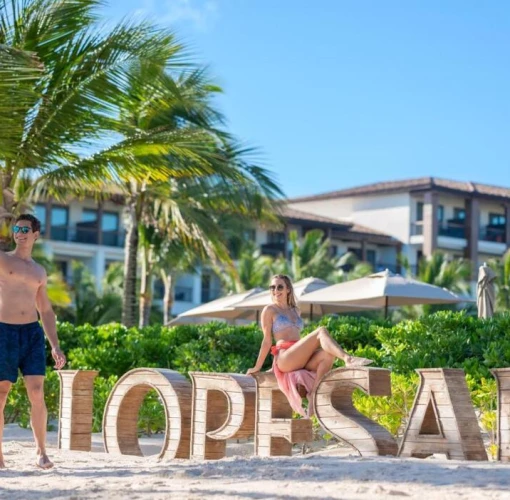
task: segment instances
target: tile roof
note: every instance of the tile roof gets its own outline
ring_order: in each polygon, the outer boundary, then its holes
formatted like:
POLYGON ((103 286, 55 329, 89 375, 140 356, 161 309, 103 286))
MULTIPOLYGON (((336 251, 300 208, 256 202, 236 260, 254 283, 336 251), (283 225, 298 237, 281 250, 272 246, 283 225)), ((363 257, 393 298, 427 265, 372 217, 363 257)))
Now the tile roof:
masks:
POLYGON ((324 225, 343 234, 340 236, 348 239, 358 237, 376 242, 396 245, 400 242, 395 238, 385 233, 355 223, 351 221, 335 219, 314 214, 286 206, 282 208, 282 215, 285 219, 302 223, 309 222, 313 224, 324 225))
POLYGON ((374 183, 321 194, 294 198, 287 201, 292 202, 298 202, 322 200, 343 197, 396 192, 410 192, 418 190, 426 190, 433 189, 444 190, 461 194, 466 194, 478 196, 510 200, 510 188, 479 183, 458 181, 445 179, 434 177, 424 177, 418 178, 374 183))

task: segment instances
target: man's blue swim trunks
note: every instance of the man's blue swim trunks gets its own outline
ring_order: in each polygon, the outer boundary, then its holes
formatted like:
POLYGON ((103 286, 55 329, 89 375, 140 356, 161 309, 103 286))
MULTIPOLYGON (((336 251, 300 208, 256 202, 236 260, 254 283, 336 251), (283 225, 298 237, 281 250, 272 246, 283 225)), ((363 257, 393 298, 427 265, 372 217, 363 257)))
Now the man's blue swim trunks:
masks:
POLYGON ((45 339, 43 330, 39 322, 17 325, 0 322, 0 381, 8 381, 15 383, 18 376, 18 370, 21 370, 22 376, 33 375, 45 375, 46 356, 45 353, 45 339))

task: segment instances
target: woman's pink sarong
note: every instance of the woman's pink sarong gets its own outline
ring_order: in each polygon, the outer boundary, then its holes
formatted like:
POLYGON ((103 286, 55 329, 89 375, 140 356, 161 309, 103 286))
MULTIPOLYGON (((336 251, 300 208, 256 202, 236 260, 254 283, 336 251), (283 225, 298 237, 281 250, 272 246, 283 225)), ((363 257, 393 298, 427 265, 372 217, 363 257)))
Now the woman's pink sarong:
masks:
POLYGON ((279 388, 286 396, 292 409, 304 417, 308 417, 302 405, 302 399, 298 390, 298 386, 304 386, 309 395, 315 383, 316 373, 305 369, 301 369, 290 372, 282 372, 277 365, 277 358, 279 351, 287 349, 298 341, 287 341, 271 347, 271 354, 274 356, 272 370, 276 377, 279 388))

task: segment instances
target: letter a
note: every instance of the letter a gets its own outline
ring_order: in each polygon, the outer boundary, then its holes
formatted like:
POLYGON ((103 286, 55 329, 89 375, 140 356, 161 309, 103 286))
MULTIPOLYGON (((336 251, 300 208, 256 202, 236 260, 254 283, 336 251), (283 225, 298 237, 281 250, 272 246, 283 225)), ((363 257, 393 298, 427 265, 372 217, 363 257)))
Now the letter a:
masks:
POLYGON ((424 458, 433 454, 445 454, 449 459, 472 460, 487 460, 487 455, 483 443, 474 409, 470 397, 463 370, 457 369, 418 369, 421 381, 399 451, 399 457, 413 457, 424 458))

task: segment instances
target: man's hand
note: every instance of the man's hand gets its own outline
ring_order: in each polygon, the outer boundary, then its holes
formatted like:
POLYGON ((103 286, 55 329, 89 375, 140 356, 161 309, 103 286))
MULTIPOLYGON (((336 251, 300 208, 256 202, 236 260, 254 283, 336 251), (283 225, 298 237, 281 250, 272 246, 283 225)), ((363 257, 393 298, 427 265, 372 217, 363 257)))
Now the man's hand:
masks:
POLYGON ((57 348, 52 348, 51 352, 52 356, 55 361, 55 369, 60 370, 66 363, 66 357, 59 347, 55 347, 57 348))

